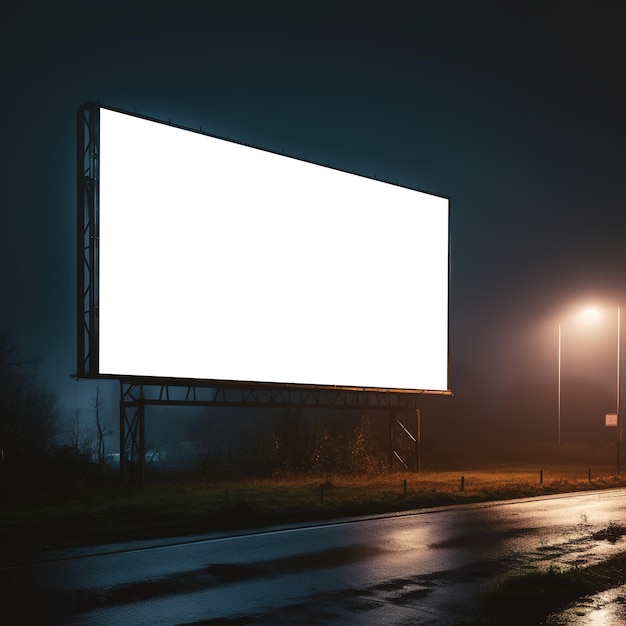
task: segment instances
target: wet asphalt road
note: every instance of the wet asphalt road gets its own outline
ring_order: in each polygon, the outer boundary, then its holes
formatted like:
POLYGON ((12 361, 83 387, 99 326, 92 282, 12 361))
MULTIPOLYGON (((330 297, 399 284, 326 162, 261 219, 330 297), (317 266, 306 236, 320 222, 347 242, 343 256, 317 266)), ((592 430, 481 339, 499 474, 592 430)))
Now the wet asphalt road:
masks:
POLYGON ((451 624, 471 614, 478 593, 504 576, 550 565, 590 564, 626 547, 623 539, 615 543, 593 539, 591 534, 613 522, 626 523, 626 489, 416 511, 395 516, 343 520, 301 528, 267 529, 246 534, 225 534, 148 543, 122 544, 38 555, 34 561, 0 569, 2 624, 306 624, 329 623, 362 624, 451 624))

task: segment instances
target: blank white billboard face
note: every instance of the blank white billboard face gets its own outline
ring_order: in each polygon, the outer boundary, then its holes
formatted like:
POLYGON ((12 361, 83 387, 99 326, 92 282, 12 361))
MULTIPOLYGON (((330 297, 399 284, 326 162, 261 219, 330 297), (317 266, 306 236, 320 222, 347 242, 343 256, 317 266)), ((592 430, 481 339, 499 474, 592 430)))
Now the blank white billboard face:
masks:
POLYGON ((448 324, 448 200, 101 108, 100 113, 100 196, 99 373, 118 376, 145 376, 417 390, 447 390, 448 324))

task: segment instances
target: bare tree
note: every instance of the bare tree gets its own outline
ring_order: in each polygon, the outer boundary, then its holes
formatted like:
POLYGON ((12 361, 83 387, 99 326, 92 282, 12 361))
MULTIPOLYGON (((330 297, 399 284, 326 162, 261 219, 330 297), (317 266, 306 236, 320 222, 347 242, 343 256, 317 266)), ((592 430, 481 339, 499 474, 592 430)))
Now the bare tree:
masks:
POLYGON ((77 454, 86 455, 91 460, 95 454, 97 437, 96 430, 92 427, 84 427, 81 422, 79 411, 76 411, 70 420, 67 431, 67 438, 70 446, 77 454))
POLYGON ((105 437, 111 434, 112 430, 109 428, 108 423, 103 414, 103 402, 99 385, 96 385, 96 394, 91 403, 96 426, 97 448, 97 456, 99 468, 104 465, 105 457, 105 437))
POLYGON ((15 467, 27 465, 35 458, 48 452, 54 441, 60 411, 57 398, 41 380, 38 369, 33 361, 24 355, 16 340, 7 333, 0 332, 0 447, 5 464, 15 467))
POLYGON ((80 452, 81 444, 81 436, 80 419, 78 410, 76 410, 73 416, 70 420, 66 431, 67 435, 68 444, 71 448, 77 452, 80 452))

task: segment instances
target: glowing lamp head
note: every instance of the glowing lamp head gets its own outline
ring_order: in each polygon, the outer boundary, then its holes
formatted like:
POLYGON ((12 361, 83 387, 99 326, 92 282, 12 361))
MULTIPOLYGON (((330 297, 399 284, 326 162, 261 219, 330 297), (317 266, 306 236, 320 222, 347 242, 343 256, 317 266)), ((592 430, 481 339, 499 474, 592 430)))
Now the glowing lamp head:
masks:
POLYGON ((586 322, 591 323, 597 321, 601 314, 600 310, 596 307, 587 307, 581 311, 581 319, 586 322))

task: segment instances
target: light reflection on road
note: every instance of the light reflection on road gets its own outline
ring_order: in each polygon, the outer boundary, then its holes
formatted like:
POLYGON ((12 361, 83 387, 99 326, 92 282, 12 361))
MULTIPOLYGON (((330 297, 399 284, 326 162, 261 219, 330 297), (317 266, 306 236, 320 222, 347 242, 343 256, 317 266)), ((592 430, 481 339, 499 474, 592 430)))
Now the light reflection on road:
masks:
POLYGON ((237 624, 286 623, 402 623, 445 624, 468 615, 479 592, 506 575, 557 565, 589 565, 625 548, 622 541, 610 542, 593 539, 591 534, 613 522, 625 522, 626 489, 510 502, 469 505, 416 512, 412 514, 229 536, 212 536, 194 542, 118 552, 125 546, 111 547, 111 553, 88 556, 88 550, 74 550, 75 557, 0 569, 1 599, 17 621, 60 622, 74 624, 106 624, 120 622, 139 624, 209 623, 223 619, 235 619, 237 624))
POLYGON ((576 604, 558 615, 550 616, 546 622, 547 626, 623 626, 626 622, 626 585, 594 595, 576 604))

